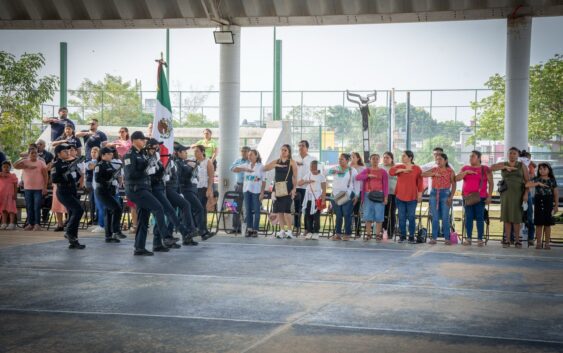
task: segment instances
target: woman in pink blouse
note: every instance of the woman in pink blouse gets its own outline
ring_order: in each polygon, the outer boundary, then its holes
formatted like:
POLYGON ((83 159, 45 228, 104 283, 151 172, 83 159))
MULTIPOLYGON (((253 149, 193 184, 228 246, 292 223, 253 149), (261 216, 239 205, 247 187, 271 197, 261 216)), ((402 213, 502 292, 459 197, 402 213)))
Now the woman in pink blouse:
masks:
POLYGON ((366 241, 370 241, 372 234, 372 223, 376 222, 376 241, 380 241, 383 239, 382 230, 382 224, 384 220, 385 211, 385 207, 388 197, 388 175, 385 169, 379 167, 380 156, 377 154, 370 155, 370 167, 363 170, 356 176, 356 180, 363 181, 362 191, 363 211, 363 219, 366 223, 366 241))
POLYGON ((119 131, 119 138, 116 140, 112 142, 106 144, 105 147, 115 148, 120 158, 123 159, 124 156, 131 147, 132 143, 129 137, 128 127, 121 127, 119 131))
POLYGON ((28 157, 18 160, 14 165, 14 169, 22 169, 22 178, 24 189, 24 193, 26 205, 27 220, 25 230, 33 230, 38 231, 40 230, 42 197, 47 194, 48 177, 46 164, 43 160, 38 158, 38 152, 36 148, 31 148, 28 153, 28 157))

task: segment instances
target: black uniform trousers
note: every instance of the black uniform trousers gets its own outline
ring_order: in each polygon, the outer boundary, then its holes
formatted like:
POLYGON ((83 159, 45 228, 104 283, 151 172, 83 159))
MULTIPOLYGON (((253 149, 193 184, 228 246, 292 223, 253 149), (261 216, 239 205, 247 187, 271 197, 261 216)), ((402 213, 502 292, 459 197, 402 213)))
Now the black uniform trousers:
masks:
MULTIPOLYGON (((176 211, 167 198, 166 193, 164 186, 152 186, 152 193, 155 197, 160 202, 163 207, 164 213, 167 218, 180 232, 184 236, 186 236, 188 232, 187 227, 181 223, 176 214, 176 211)), ((172 238, 172 232, 168 232, 163 238, 172 238)), ((156 236, 159 232, 158 227, 155 224, 154 233, 156 236)))
POLYGON ((60 184, 59 184, 57 188, 57 196, 59 200, 65 207, 69 215, 69 218, 66 229, 66 233, 68 236, 70 244, 78 240, 78 230, 81 218, 84 212, 75 188, 71 187, 66 187, 60 184))
POLYGON ((133 187, 131 186, 126 189, 127 198, 136 204, 138 215, 138 223, 135 238, 135 249, 140 250, 145 249, 149 220, 151 212, 156 220, 156 224, 159 230, 159 234, 154 234, 153 241, 153 248, 159 246, 163 246, 161 235, 168 236, 168 230, 166 226, 163 207, 156 197, 147 189, 136 190, 134 191, 129 188, 133 187))
POLYGON ((118 233, 120 230, 120 225, 122 213, 122 208, 118 201, 114 197, 114 192, 113 188, 105 188, 97 187, 95 191, 97 197, 99 202, 103 204, 105 208, 105 215, 97 215, 100 217, 105 217, 104 227, 105 229, 105 238, 111 238, 113 233, 118 233))
POLYGON ((166 187, 166 196, 171 205, 175 208, 179 208, 181 211, 181 221, 186 225, 188 232, 193 232, 196 228, 194 224, 192 213, 192 209, 190 203, 180 194, 179 194, 177 190, 173 188, 166 187))
POLYGON ((184 195, 184 199, 189 203, 192 211, 192 216, 194 221, 194 225, 200 232, 202 235, 205 231, 204 226, 205 224, 203 218, 204 213, 204 209, 197 195, 197 188, 195 186, 187 188, 181 188, 182 195, 184 195))
POLYGON ((207 200, 208 202, 207 193, 207 187, 203 188, 198 188, 197 191, 197 196, 203 209, 203 214, 202 218, 203 222, 203 226, 199 228, 204 232, 204 233, 208 231, 207 226, 207 200))

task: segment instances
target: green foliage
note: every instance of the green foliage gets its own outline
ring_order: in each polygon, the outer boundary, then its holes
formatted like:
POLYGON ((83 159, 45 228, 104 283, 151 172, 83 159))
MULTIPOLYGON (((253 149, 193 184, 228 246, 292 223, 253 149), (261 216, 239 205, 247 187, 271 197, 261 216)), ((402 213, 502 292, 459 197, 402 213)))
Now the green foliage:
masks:
POLYGON ((119 76, 114 76, 107 73, 102 81, 94 82, 88 79, 84 80, 76 91, 68 91, 77 98, 70 100, 70 106, 76 106, 83 107, 85 111, 85 116, 81 119, 77 119, 78 123, 84 123, 93 118, 97 118, 101 125, 132 126, 144 126, 153 121, 153 114, 149 113, 143 112, 142 107, 141 97, 137 88, 129 81, 125 81, 119 76))
MULTIPOLYGON (((530 67, 529 120, 528 131, 530 143, 542 144, 548 141, 554 136, 563 136, 563 56, 558 54, 545 63, 540 64, 530 67)), ((477 117, 478 128, 475 139, 503 140, 504 136, 505 90, 505 78, 496 73, 484 84, 493 91, 492 95, 482 99, 478 102, 472 102, 472 108, 477 108, 482 111, 477 117)))
POLYGON ((0 141, 5 152, 10 158, 15 159, 19 152, 25 149, 26 145, 36 139, 39 132, 38 128, 29 128, 32 122, 40 118, 40 104, 52 99, 58 84, 58 77, 51 75, 40 77, 39 72, 45 64, 44 56, 40 53, 24 53, 18 60, 14 55, 0 50, 0 141))
POLYGON ((175 126, 180 127, 188 127, 186 128, 195 127, 203 127, 214 128, 219 126, 218 121, 212 121, 207 119, 206 116, 201 113, 189 113, 175 126))
POLYGON ((448 161, 453 168, 457 171, 461 168, 461 163, 457 161, 458 155, 456 150, 455 143, 448 136, 442 135, 438 135, 424 141, 421 149, 415 153, 415 159, 416 163, 421 165, 430 162, 434 160, 432 152, 435 147, 440 147, 444 149, 444 153, 448 156, 448 161))

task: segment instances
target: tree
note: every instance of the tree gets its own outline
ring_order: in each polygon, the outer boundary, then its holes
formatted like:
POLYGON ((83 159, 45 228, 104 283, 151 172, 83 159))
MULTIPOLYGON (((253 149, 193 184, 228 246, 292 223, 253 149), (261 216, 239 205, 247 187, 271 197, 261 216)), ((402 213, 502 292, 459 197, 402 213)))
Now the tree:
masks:
POLYGON ((448 160, 453 169, 457 171, 461 167, 461 163, 458 160, 459 154, 456 150, 454 142, 446 136, 440 135, 428 139, 423 142, 422 149, 415 153, 415 160, 417 164, 421 165, 429 162, 435 160, 432 152, 435 147, 440 147, 444 149, 444 153, 448 156, 448 160))
MULTIPOLYGON (((529 118, 528 127, 529 139, 531 143, 540 144, 547 142, 553 137, 563 135, 563 56, 558 54, 545 63, 538 64, 530 68, 529 118)), ((472 102, 472 107, 482 111, 476 118, 478 127, 475 139, 503 140, 504 136, 505 92, 505 78, 495 73, 484 85, 493 91, 491 95, 482 99, 478 102, 472 102)))
POLYGON ((40 104, 52 99, 58 84, 58 77, 51 75, 39 77, 39 71, 45 64, 44 56, 40 53, 25 53, 18 59, 12 54, 0 50, 0 140, 6 153, 10 158, 14 158, 31 142, 36 138, 39 130, 33 128, 30 134, 29 127, 34 120, 40 119, 40 104))
POLYGON ((178 127, 203 127, 214 128, 219 126, 218 121, 212 121, 207 119, 206 116, 201 113, 188 113, 184 118, 180 124, 178 124, 178 127))
POLYGON ((102 81, 94 82, 88 79, 84 80, 76 91, 68 91, 78 99, 70 99, 70 105, 84 107, 87 112, 82 118, 77 120, 82 123, 93 118, 97 118, 101 125, 144 126, 153 121, 153 113, 143 112, 141 98, 138 89, 129 81, 125 81, 119 76, 114 76, 107 73, 102 81))

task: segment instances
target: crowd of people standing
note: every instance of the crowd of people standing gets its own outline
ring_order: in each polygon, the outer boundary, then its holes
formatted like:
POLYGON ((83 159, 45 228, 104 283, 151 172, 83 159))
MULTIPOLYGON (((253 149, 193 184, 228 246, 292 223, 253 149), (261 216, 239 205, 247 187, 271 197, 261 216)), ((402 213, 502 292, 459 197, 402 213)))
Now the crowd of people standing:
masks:
MULTIPOLYGON (((330 239, 346 241, 351 239, 357 226, 353 219, 361 219, 365 224, 365 241, 380 241, 397 233, 399 242, 417 243, 417 211, 423 198, 424 178, 428 178, 429 215, 432 221, 431 245, 436 244, 439 236, 444 236, 444 244, 449 245, 453 242, 451 228, 453 200, 458 182, 463 182, 462 191, 466 237, 463 244, 471 246, 475 222, 477 231, 477 245, 483 246, 486 206, 490 204, 493 191, 493 172, 500 171, 502 178, 498 190, 501 196, 501 220, 504 225, 503 247, 521 247, 520 226, 526 214, 529 231, 528 242, 537 237, 536 247, 549 249, 553 213, 558 211, 557 183, 549 163, 533 164, 528 153, 513 147, 509 151, 507 161, 487 166, 482 164, 480 151, 472 151, 468 163, 456 173, 443 150, 438 147, 433 150, 434 161, 424 165, 417 165, 413 151, 403 151, 397 164, 392 152, 372 153, 366 166, 358 152, 340 154, 337 165, 323 169, 320 162, 310 155, 308 141, 301 140, 295 156, 289 143, 281 147, 279 157, 267 163, 263 162, 258 151, 245 146, 241 150, 241 157, 230 166, 237 179, 235 191, 242 193, 244 220, 237 213, 232 221, 235 232, 245 227, 245 237, 257 237, 263 200, 269 186, 265 175, 272 173, 272 212, 279 227, 278 238, 293 238, 301 236, 311 240, 319 240, 321 211, 330 206, 335 216, 334 232, 330 239)), ((30 146, 17 162, 3 161, 0 178, 2 229, 15 229, 17 183, 23 184, 27 217, 24 230, 39 231, 49 186, 52 182, 51 210, 55 215, 57 231, 64 231, 72 249, 83 249, 85 245, 78 243, 78 226, 84 212, 78 198, 78 190, 83 189, 90 195, 88 209, 97 231, 103 231, 107 243, 117 243, 126 236, 121 229, 121 218, 124 202, 132 211, 136 255, 153 255, 145 247, 150 213, 156 219, 152 250, 165 252, 180 247, 173 235, 175 230, 181 233, 183 246, 197 245, 194 238, 200 236, 204 241, 214 235, 207 226, 207 211, 214 209, 216 201, 213 184, 219 150, 210 129, 204 130, 204 138, 189 147, 175 142, 173 155, 159 156, 160 143, 138 131, 132 133, 125 127, 120 128, 118 140, 108 141, 107 135, 98 129, 98 120, 91 119, 88 130, 76 132, 74 123, 68 118, 66 108, 60 108, 59 117, 43 119, 51 126, 53 156, 42 139, 30 146), (11 171, 11 167, 22 170, 20 182, 11 171), (125 202, 118 190, 125 187, 125 202), (166 157, 170 160, 163 164, 160 157, 166 157), (187 155, 191 148, 193 157, 187 155)))

